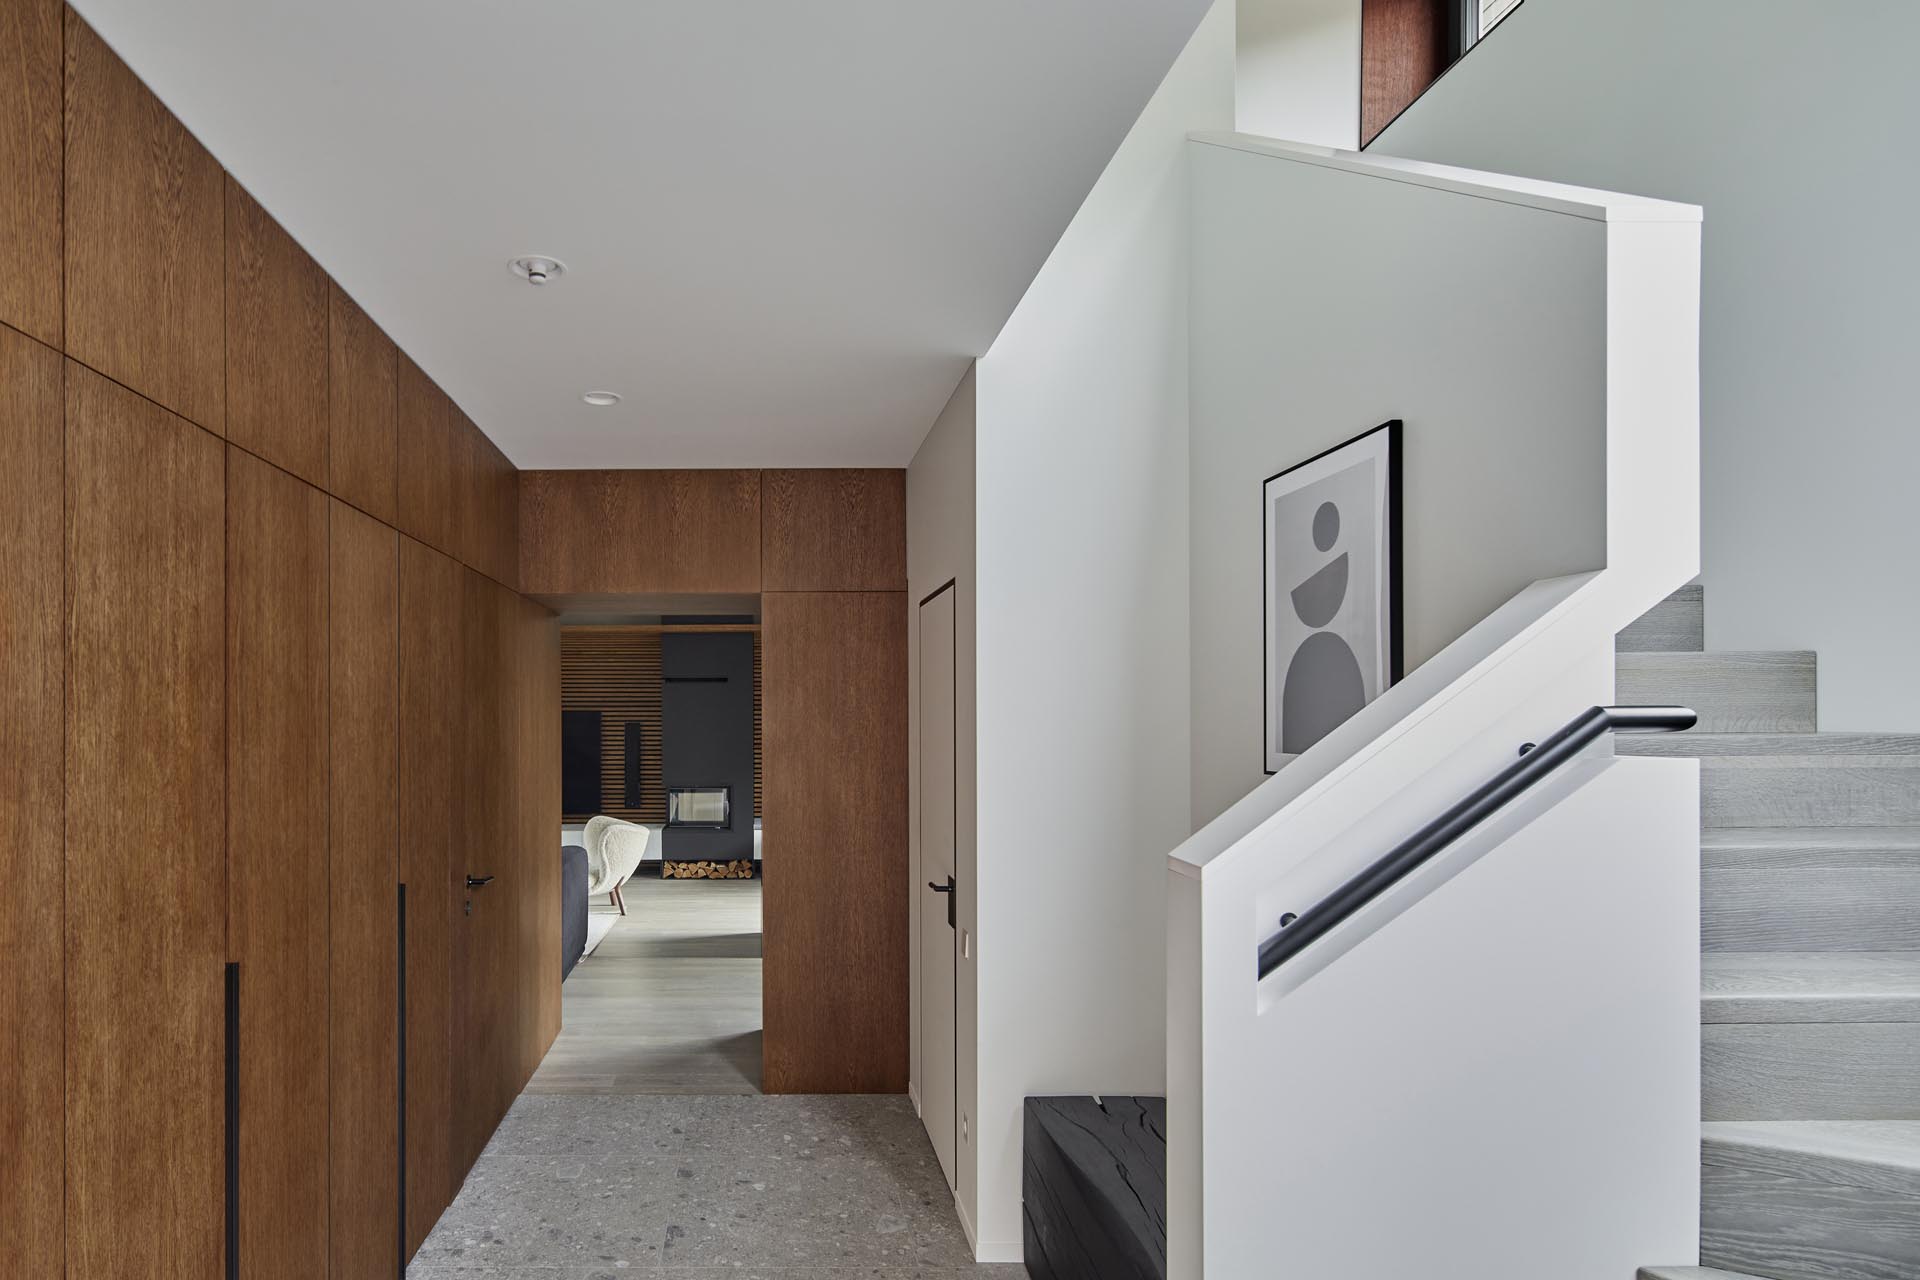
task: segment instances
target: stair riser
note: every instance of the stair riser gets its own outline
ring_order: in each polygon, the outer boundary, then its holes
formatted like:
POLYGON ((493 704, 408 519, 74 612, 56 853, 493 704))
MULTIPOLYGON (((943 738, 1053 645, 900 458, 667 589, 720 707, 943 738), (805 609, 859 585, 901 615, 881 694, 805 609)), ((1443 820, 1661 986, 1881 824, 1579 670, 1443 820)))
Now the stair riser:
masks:
POLYGON ((1920 867, 1891 868, 1708 870, 1702 876, 1702 943, 1705 950, 1757 952, 1920 951, 1920 867))
POLYGON ((1865 1120, 1920 1120, 1920 1023, 1770 1024, 1709 1025, 1702 1029, 1703 1118, 1709 1121, 1726 1120, 1770 1121, 1812 1119, 1865 1120))
POLYGON ((1707 827, 1749 827, 1847 825, 1908 825, 1920 823, 1920 764, 1904 758, 1896 764, 1837 763, 1827 764, 1773 764, 1720 758, 1702 760, 1702 822, 1707 827))
POLYGON ((1672 651, 1698 651, 1704 649, 1704 616, 1702 587, 1696 585, 1682 588, 1616 635, 1617 652, 1672 651))
POLYGON ((1619 656, 1616 669, 1616 699, 1623 705, 1682 704, 1695 710, 1701 717, 1695 733, 1813 733, 1816 728, 1816 662, 1812 653, 1626 653, 1619 656))
POLYGON ((1783 1280, 1911 1280, 1920 1274, 1920 1199, 1881 1188, 1834 1184, 1784 1172, 1722 1167, 1709 1162, 1703 1169, 1702 1262, 1706 1265, 1783 1280))

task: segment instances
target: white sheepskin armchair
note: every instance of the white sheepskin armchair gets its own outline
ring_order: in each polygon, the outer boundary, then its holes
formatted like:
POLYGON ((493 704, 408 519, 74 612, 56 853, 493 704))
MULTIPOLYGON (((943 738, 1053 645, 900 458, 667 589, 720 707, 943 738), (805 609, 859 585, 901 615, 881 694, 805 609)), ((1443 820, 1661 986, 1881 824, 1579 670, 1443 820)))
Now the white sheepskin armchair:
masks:
POLYGON ((657 853, 661 834, 659 828, 598 816, 589 820, 583 839, 588 853, 588 896, 607 892, 622 915, 626 914, 621 887, 635 872, 649 852, 657 853))

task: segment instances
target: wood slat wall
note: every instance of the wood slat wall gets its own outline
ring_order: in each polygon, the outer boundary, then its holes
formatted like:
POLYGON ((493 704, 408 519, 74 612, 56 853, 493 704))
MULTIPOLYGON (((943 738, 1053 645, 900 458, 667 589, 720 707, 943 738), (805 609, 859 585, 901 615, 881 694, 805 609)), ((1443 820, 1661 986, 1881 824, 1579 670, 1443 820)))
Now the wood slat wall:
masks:
MULTIPOLYGON (((634 822, 665 823, 666 809, 662 772, 661 627, 651 626, 570 626, 561 628, 561 706, 564 711, 598 711, 602 714, 601 735, 602 806, 597 812, 634 822), (626 723, 639 720, 644 734, 642 765, 643 804, 635 808, 625 805, 626 723)), ((760 816, 763 772, 762 645, 756 630, 753 655, 753 743, 756 817, 760 816)), ((585 821, 593 813, 563 813, 564 821, 585 821)))
POLYGON ((474 1151, 558 1030, 558 634, 550 613, 511 591, 518 572, 518 471, 423 373, 411 371, 409 397, 432 421, 412 434, 410 496, 436 496, 438 507, 401 501, 400 354, 73 11, 54 0, 0 0, 0 256, 18 268, 0 274, 0 802, 0 1276, 217 1276, 225 1272, 225 1049, 235 1046, 239 1103, 239 1268, 242 1276, 391 1276, 398 1267, 398 890, 402 875, 417 880, 409 927, 409 1249, 422 1239, 459 1184, 450 1149, 455 1074, 491 1071, 461 1148, 474 1151), (455 992, 456 813, 453 796, 491 795, 478 835, 507 874, 490 899, 483 989, 455 992), (457 686, 469 619, 504 657, 457 686), (501 1036, 475 1054, 453 1039, 455 998, 501 1036), (453 758, 466 718, 491 721, 495 758, 453 758), (230 1043, 223 1020, 225 966, 240 971, 238 1032, 230 1043), (396 561, 409 522, 441 550, 412 541, 404 578, 396 561), (483 618, 461 609, 465 580, 489 600, 483 618), (412 673, 404 710, 398 685, 403 629, 412 673), (401 759, 416 795, 396 800, 401 759))

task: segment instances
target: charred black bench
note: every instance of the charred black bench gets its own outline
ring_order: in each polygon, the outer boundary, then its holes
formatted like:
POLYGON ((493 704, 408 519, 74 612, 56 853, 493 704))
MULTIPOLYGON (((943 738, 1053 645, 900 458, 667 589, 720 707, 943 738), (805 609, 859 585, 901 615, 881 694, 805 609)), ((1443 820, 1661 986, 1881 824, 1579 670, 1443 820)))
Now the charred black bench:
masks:
POLYGON ((1032 1280, 1164 1280, 1167 1270, 1166 1203, 1166 1100, 1158 1097, 1102 1097, 1029 1097, 1025 1103, 1023 1158, 1024 1263, 1032 1280))

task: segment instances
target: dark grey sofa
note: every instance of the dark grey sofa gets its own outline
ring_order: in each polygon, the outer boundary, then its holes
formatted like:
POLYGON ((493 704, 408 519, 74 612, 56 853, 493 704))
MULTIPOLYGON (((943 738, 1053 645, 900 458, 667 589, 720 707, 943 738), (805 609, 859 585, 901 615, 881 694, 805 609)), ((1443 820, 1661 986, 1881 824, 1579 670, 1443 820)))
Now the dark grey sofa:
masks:
POLYGON ((583 954, 586 942, 588 922, 588 858, 584 846, 566 845, 561 849, 561 964, 563 981, 571 972, 583 954))

